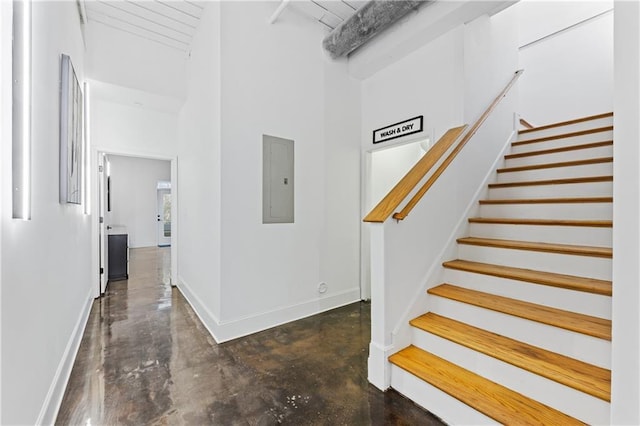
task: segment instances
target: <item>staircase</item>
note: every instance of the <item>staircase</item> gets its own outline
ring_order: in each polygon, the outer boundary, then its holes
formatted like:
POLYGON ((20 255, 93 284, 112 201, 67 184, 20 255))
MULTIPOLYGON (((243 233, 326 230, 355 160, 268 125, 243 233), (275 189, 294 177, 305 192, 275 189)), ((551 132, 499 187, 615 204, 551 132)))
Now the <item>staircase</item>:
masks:
POLYGON ((486 199, 480 200, 477 217, 469 218, 468 237, 458 239, 458 258, 443 263, 442 284, 429 290, 428 312, 411 321, 413 344, 390 357, 392 387, 452 424, 605 424, 609 423, 611 362, 612 162, 613 114, 602 114, 521 131, 497 174, 496 182, 489 184, 486 199))

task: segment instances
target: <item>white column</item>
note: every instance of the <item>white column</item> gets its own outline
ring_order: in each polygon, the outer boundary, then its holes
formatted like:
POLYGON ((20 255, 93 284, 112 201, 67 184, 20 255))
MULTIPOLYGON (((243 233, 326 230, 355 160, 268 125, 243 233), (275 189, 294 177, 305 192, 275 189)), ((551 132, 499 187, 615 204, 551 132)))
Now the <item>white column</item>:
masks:
POLYGON ((386 309, 385 264, 385 244, 384 237, 385 227, 384 223, 373 223, 368 226, 370 231, 371 263, 371 340, 369 348, 368 371, 368 381, 383 391, 390 387, 390 365, 387 359, 392 349, 390 345, 390 334, 387 330, 386 309))

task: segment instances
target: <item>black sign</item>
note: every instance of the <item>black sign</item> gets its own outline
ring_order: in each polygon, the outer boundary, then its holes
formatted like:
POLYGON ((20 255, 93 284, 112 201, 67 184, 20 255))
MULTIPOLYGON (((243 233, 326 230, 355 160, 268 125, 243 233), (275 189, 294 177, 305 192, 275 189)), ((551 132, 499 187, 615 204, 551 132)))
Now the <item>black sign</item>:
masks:
POLYGON ((423 115, 384 127, 373 131, 373 143, 375 144, 387 141, 412 134, 420 132, 423 130, 423 115))

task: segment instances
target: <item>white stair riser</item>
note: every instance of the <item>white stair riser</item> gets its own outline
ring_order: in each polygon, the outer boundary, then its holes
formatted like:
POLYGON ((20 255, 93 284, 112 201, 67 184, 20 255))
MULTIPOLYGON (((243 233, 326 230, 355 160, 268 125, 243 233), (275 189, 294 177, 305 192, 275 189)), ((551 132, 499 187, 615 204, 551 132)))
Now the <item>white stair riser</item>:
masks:
POLYGON ((414 328, 412 341, 415 346, 432 353, 474 373, 562 412, 589 424, 606 424, 609 420, 609 414, 610 404, 600 399, 545 378, 494 358, 419 329, 414 328))
POLYGON ((522 225, 494 224, 470 223, 469 232, 470 236, 486 238, 508 239, 549 243, 583 245, 602 247, 612 247, 612 228, 593 228, 569 226, 522 225))
POLYGON ((489 188, 489 199, 510 199, 533 198, 553 198, 576 197, 612 197, 613 185, 612 181, 606 181, 602 182, 576 183, 567 184, 521 186, 489 188))
POLYGON ((457 270, 445 268, 442 282, 453 283, 457 286, 468 289, 480 291, 500 296, 527 301, 532 303, 611 320, 611 297, 602 295, 588 293, 526 282, 457 270))
POLYGON ((401 368, 392 364, 391 371, 391 387, 438 417, 443 420, 446 424, 471 425, 497 425, 498 423, 472 408, 401 368))
POLYGON ((613 147, 611 145, 600 147, 567 151, 555 153, 536 155, 506 159, 504 167, 514 167, 525 166, 544 163, 550 163, 572 161, 582 160, 594 158, 610 157, 613 156, 613 147))
POLYGON ((538 204, 534 203, 530 204, 481 204, 479 212, 481 217, 504 218, 556 219, 585 219, 612 220, 612 203, 606 203, 550 203, 538 204))
MULTIPOLYGON (((607 117, 590 120, 568 125, 554 127, 546 129, 532 131, 519 135, 519 139, 523 140, 554 135, 561 134, 609 126, 613 126, 613 117, 607 117)), ((545 124, 535 123, 539 126, 543 126, 545 124)))
MULTIPOLYGON (((534 151, 564 147, 607 140, 613 140, 613 130, 599 132, 577 136, 568 137, 528 143, 512 146, 511 153, 517 153, 534 151)), ((536 137, 527 135, 527 137, 516 141, 515 143, 521 142, 533 139, 536 137)))
POLYGON ((497 173, 497 183, 532 181, 540 180, 557 179, 598 176, 611 176, 613 173, 613 162, 564 167, 556 167, 541 169, 518 171, 497 173))
POLYGON ((430 295, 428 305, 428 311, 489 331, 573 358, 598 366, 609 369, 611 364, 611 342, 609 341, 532 321, 436 296, 430 295))
POLYGON ((458 245, 460 259, 483 263, 489 263, 504 266, 570 275, 603 280, 611 280, 612 263, 611 259, 540 252, 476 246, 461 244, 458 245))

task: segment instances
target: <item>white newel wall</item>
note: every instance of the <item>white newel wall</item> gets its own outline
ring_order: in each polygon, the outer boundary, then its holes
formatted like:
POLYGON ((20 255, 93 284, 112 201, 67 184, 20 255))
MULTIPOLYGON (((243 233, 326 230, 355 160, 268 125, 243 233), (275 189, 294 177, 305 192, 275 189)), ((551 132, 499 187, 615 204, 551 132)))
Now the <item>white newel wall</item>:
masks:
MULTIPOLYGON (((404 221, 387 220, 384 224, 365 225, 371 229, 372 299, 372 338, 369 363, 369 380, 383 390, 390 384, 387 356, 409 344, 408 320, 425 311, 428 288, 437 284, 441 262, 454 254, 455 238, 465 231, 467 214, 473 208, 504 149, 513 135, 514 114, 517 106, 517 88, 514 88, 438 181, 404 221)), ((413 93, 424 90, 430 95, 420 98, 423 102, 410 112, 415 115, 424 114, 426 123, 432 122, 437 138, 449 128, 465 123, 472 124, 510 80, 517 68, 517 25, 511 21, 509 10, 491 18, 484 16, 454 30, 366 81, 363 96, 363 137, 364 149, 370 148, 369 131, 387 124, 374 121, 376 109, 368 110, 367 96, 382 86, 390 88, 404 84, 413 85, 413 93), (422 67, 415 67, 420 54, 424 62, 422 67), (437 67, 440 75, 428 75, 437 67)), ((394 97, 390 89, 383 105, 402 110, 402 102, 411 104, 412 97, 400 95, 394 97)))

